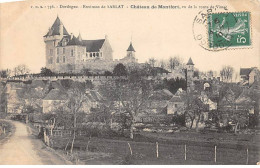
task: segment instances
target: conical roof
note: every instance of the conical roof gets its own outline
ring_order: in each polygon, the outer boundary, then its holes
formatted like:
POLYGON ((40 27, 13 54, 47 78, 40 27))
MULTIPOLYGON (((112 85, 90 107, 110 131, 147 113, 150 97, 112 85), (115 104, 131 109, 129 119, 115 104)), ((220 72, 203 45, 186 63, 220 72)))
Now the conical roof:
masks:
POLYGON ((189 58, 188 63, 185 65, 194 65, 194 64, 191 58, 189 58))
POLYGON ((133 47, 132 42, 131 42, 127 50, 128 51, 134 51, 135 52, 134 48, 133 47))
POLYGON ((80 32, 77 38, 79 41, 82 41, 82 38, 80 32))
MULTIPOLYGON (((60 35, 59 28, 60 25, 64 25, 63 24, 58 16, 57 17, 50 30, 44 37, 47 36, 60 35)), ((63 27, 63 35, 69 35, 69 34, 64 26, 63 27)))
POLYGON ((73 36, 71 40, 69 41, 67 45, 82 45, 82 43, 83 42, 79 41, 79 39, 72 35, 73 36))

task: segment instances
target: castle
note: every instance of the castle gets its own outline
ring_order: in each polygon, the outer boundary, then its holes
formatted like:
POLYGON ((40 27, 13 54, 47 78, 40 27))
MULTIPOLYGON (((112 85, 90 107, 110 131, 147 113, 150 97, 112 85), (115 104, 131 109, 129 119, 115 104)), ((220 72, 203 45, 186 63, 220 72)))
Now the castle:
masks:
POLYGON ((135 57, 135 51, 131 42, 127 50, 127 55, 123 58, 119 60, 113 61, 113 51, 108 39, 106 35, 104 39, 90 40, 82 40, 80 33, 76 38, 73 34, 69 34, 67 30, 63 24, 58 16, 48 32, 44 37, 45 47, 46 51, 46 67, 54 72, 79 72, 85 68, 89 69, 108 70, 112 70, 117 63, 130 63, 137 62, 137 59, 135 57))

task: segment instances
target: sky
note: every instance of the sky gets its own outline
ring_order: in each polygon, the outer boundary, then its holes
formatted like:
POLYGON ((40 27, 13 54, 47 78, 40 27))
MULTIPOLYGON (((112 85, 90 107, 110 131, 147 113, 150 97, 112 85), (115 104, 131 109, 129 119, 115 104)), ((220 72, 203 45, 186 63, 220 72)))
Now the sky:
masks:
POLYGON ((113 50, 113 58, 118 59, 122 58, 126 55, 126 51, 132 38, 133 45, 136 51, 136 57, 140 62, 144 62, 153 57, 159 60, 163 59, 167 60, 172 56, 180 56, 185 63, 191 57, 195 65, 195 67, 202 71, 212 70, 218 71, 225 65, 230 65, 234 67, 237 72, 239 68, 252 67, 259 67, 260 59, 260 30, 258 21, 259 16, 252 4, 243 4, 229 3, 221 1, 192 1, 194 2, 184 1, 173 2, 167 1, 162 2, 156 1, 117 1, 68 1, 64 0, 52 1, 47 0, 41 1, 32 1, 9 3, 1 4, 1 11, 0 16, 1 20, 0 53, 0 69, 10 68, 11 69, 20 64, 25 64, 35 73, 39 72, 41 67, 45 67, 45 46, 43 37, 52 25, 58 15, 69 33, 72 33, 78 37, 79 31, 83 39, 99 39, 103 38, 107 35, 113 50), (251 25, 252 35, 252 45, 246 49, 234 49, 215 52, 206 50, 200 46, 194 39, 192 25, 194 19, 201 9, 152 9, 131 9, 129 5, 159 5, 157 4, 170 5, 195 5, 199 6, 212 5, 218 5, 227 6, 228 11, 251 11, 253 17, 251 25), (64 8, 48 9, 47 8, 39 9, 31 8, 31 6, 40 5, 51 5, 58 6, 61 5, 108 5, 125 4, 124 9, 87 9, 83 8, 75 9, 68 9, 64 8))

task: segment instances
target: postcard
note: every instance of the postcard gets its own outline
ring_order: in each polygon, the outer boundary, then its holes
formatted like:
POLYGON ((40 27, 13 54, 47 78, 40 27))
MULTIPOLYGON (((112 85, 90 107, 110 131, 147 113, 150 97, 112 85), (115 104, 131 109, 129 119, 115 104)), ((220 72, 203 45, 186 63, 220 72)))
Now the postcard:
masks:
POLYGON ((27 0, 20 1, 0 3, 0 153, 0 165, 235 165, 258 165, 260 158, 260 124, 260 2, 256 0, 214 0, 210 1, 204 0, 149 0, 27 0))

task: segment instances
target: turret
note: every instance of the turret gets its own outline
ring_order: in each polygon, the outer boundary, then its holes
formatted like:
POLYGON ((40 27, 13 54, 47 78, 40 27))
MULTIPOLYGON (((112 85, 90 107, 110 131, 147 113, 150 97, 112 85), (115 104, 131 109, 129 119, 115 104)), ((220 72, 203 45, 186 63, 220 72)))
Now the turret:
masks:
POLYGON ((193 89, 194 89, 193 77, 194 75, 194 64, 191 58, 190 57, 186 65, 187 73, 187 91, 189 91, 193 89))
POLYGON ((59 33, 63 38, 63 28, 64 30, 62 22, 60 22, 59 29, 59 33))
POLYGON ((131 57, 135 57, 135 52, 136 52, 133 47, 132 42, 130 42, 130 44, 127 50, 127 56, 131 57))

